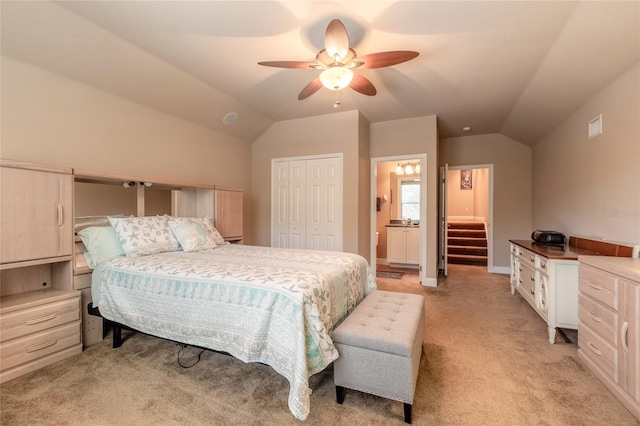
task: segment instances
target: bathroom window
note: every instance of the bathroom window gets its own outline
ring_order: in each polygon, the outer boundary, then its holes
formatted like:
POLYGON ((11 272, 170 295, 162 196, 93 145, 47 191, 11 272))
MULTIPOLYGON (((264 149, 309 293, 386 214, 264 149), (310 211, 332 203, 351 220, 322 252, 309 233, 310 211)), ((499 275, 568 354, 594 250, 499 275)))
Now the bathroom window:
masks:
POLYGON ((406 180, 402 179, 400 183, 400 200, 401 218, 409 218, 413 220, 420 220, 420 180, 406 180))

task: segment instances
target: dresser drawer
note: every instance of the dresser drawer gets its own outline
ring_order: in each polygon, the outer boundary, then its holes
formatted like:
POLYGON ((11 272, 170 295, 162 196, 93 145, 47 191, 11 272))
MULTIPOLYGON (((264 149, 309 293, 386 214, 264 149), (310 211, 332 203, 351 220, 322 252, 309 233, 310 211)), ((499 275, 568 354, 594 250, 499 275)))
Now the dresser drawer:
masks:
POLYGON ((608 376, 618 383, 618 350, 602 339, 586 325, 580 324, 578 339, 579 346, 586 355, 608 376))
POLYGON ((618 345, 618 314, 596 301, 579 293, 579 315, 580 323, 586 325, 594 332, 609 343, 617 347, 618 345))
POLYGON ((81 343, 81 324, 79 320, 75 322, 32 334, 24 337, 0 344, 0 357, 2 360, 0 371, 4 371, 21 364, 26 363, 39 358, 81 343))
POLYGON ((535 301, 535 270, 526 264, 519 264, 519 272, 518 285, 521 290, 534 306, 536 306, 535 301))
POLYGON ((536 263, 536 268, 545 274, 548 274, 548 258, 540 256, 536 256, 535 265, 536 263))
POLYGON ((579 265, 579 290, 590 297, 599 301, 608 306, 617 312, 618 310, 618 283, 616 278, 599 270, 583 264, 579 265))
POLYGON ((519 257, 520 262, 529 266, 534 269, 535 269, 536 265, 536 256, 534 253, 520 247, 517 247, 518 259, 519 257))
POLYGON ((73 297, 68 299, 51 303, 47 303, 37 306, 4 314, 0 318, 0 342, 6 342, 6 341, 60 325, 79 320, 80 318, 80 303, 78 297, 73 297))

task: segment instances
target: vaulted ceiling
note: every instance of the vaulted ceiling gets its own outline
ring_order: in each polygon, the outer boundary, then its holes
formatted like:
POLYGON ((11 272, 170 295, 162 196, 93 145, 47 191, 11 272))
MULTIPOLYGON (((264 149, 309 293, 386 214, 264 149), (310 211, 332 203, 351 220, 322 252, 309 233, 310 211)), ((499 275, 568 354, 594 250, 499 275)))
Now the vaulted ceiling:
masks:
POLYGON ((275 121, 333 113, 337 97, 341 102, 340 111, 357 109, 371 122, 437 114, 441 137, 499 132, 531 146, 592 96, 640 59, 640 1, 365 1, 40 1, 1 1, 1 54, 241 139, 252 142, 275 121), (311 61, 323 46, 326 26, 334 17, 343 21, 352 47, 361 55, 392 50, 412 50, 420 53, 416 59, 387 68, 355 70, 376 85, 377 96, 366 96, 350 89, 335 92, 324 88, 304 101, 296 99, 300 91, 319 74, 319 70, 270 68, 257 65, 260 61, 286 60, 311 61), (232 125, 223 124, 224 115, 236 111, 239 119, 232 125), (473 127, 470 133, 461 132, 464 126, 473 127))

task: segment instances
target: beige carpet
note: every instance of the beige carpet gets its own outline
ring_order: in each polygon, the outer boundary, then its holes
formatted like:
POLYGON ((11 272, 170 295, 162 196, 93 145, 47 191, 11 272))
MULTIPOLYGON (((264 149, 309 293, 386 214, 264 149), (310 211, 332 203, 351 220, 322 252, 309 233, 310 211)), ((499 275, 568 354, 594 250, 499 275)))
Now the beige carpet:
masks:
MULTIPOLYGON (((554 346, 546 342, 546 326, 521 297, 511 295, 507 277, 485 273, 484 268, 452 265, 448 279, 441 279, 438 288, 421 288, 415 275, 405 274, 401 280, 379 279, 381 289, 425 294, 426 300, 426 334, 416 399, 414 403, 413 425, 636 425, 640 424, 577 359, 577 347, 560 339, 554 346)), ((297 424, 287 407, 288 382, 267 366, 243 363, 228 356, 206 351, 197 365, 185 370, 176 363, 178 346, 174 343, 138 334, 124 334, 127 338, 122 348, 111 349, 109 340, 95 345, 75 357, 6 383, 0 386, 0 424, 5 425, 230 425, 297 424)), ((336 404, 331 368, 312 378, 311 414, 304 424, 315 425, 403 424, 403 404, 348 390, 343 406, 336 404)), ((181 359, 183 363, 195 362, 199 350, 189 349, 181 359)))

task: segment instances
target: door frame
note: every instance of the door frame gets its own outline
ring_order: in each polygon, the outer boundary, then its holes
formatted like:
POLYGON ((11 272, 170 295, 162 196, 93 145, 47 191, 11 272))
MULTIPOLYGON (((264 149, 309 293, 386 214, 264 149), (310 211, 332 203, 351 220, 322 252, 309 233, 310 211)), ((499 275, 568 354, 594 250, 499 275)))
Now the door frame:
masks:
POLYGON ((370 263, 375 275, 377 267, 376 244, 375 246, 376 226, 377 164, 383 162, 398 162, 416 159, 419 161, 421 169, 420 178, 420 182, 421 186, 420 191, 420 253, 419 276, 421 284, 426 286, 428 282, 426 269, 427 249, 427 190, 427 153, 420 154, 402 155, 371 158, 370 189, 370 212, 371 216, 370 223, 370 263))
MULTIPOLYGON (((501 268, 496 269, 493 264, 493 215, 494 193, 494 164, 478 164, 474 165, 455 165, 457 166, 447 165, 447 171, 467 169, 489 169, 488 198, 488 205, 487 232, 487 244, 488 248, 487 255, 487 268, 488 272, 502 273, 501 268)), ((448 199, 449 195, 447 190, 444 195, 444 200, 440 201, 448 204, 448 199)), ((439 168, 442 172, 443 167, 439 168)), ((438 210, 442 211, 442 207, 438 210)), ((440 251, 443 247, 439 247, 440 251)))

